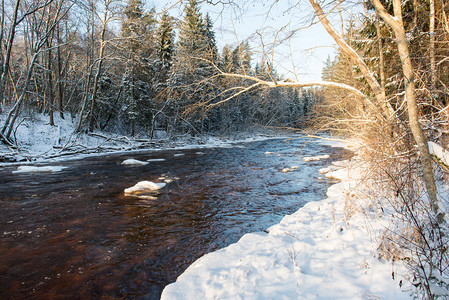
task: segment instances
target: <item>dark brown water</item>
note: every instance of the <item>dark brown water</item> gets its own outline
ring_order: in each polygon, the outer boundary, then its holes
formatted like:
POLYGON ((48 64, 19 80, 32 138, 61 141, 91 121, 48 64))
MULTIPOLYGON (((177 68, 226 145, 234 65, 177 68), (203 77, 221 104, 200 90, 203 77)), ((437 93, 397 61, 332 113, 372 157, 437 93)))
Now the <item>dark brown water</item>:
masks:
POLYGON ((130 299, 158 299, 164 286, 172 282, 195 260, 204 254, 236 242, 245 233, 263 230, 280 221, 284 215, 293 213, 307 202, 323 199, 330 183, 317 180, 319 169, 349 152, 344 150, 333 148, 310 142, 304 147, 303 140, 282 141, 282 139, 236 145, 232 148, 147 152, 95 157, 53 164, 68 167, 57 173, 11 173, 18 167, 5 167, 0 170, 0 299, 130 299), (161 176, 177 179, 167 185, 154 201, 124 196, 123 190, 143 180, 159 181, 161 176), (124 166, 120 163, 127 158, 143 160, 158 158, 167 159, 142 166, 124 166), (330 154, 332 158, 319 162, 303 163, 302 156, 330 154), (298 170, 287 173, 280 172, 284 167, 299 166, 298 170), (274 151, 277 155, 266 155, 265 151, 274 151), (184 156, 173 156, 182 152, 184 156))

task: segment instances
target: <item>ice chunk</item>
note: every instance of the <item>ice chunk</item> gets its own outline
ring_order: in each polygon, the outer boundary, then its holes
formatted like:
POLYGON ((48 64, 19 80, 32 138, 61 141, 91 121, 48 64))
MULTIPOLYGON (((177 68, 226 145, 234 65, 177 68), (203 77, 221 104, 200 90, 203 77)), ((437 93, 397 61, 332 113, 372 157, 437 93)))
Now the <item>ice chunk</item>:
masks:
POLYGON ((125 194, 139 194, 153 192, 165 187, 167 183, 155 183, 151 181, 142 181, 131 187, 124 190, 125 194))
POLYGON ((165 159, 161 158, 155 158, 153 159, 148 159, 147 162, 158 162, 165 161, 165 159))
POLYGON ((271 155, 276 153, 268 151, 264 153, 267 155, 271 155))
POLYGON ((330 157, 329 155, 322 155, 320 156, 309 157, 305 157, 302 159, 306 162, 313 161, 320 161, 322 159, 326 159, 330 157))
POLYGON ((147 162, 145 162, 134 159, 127 159, 125 160, 120 164, 125 165, 145 165, 149 163, 147 162))
POLYGON ((13 173, 22 173, 33 172, 31 173, 38 172, 58 172, 67 167, 59 166, 19 166, 17 170, 13 171, 13 173))

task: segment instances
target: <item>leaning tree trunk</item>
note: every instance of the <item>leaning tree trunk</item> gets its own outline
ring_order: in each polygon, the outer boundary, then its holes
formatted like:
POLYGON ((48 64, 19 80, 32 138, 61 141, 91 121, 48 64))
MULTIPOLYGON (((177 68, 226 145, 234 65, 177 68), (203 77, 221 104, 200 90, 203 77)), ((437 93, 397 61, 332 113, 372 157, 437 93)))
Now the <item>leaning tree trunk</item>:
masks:
POLYGON ((369 68, 358 54, 333 27, 328 20, 317 0, 309 0, 321 23, 325 29, 339 46, 341 51, 350 58, 353 62, 360 70, 368 84, 374 93, 377 101, 375 109, 379 116, 378 119, 385 121, 395 118, 396 112, 387 100, 381 86, 369 68))

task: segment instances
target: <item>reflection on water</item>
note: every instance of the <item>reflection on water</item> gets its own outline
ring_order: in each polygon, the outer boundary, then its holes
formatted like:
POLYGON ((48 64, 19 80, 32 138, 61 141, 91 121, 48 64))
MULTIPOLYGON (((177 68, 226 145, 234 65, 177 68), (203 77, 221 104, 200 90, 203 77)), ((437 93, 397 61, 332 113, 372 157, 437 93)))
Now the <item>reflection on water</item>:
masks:
POLYGON ((350 155, 346 151, 309 142, 305 149, 302 140, 283 141, 271 140, 240 145, 233 148, 217 148, 196 150, 147 152, 97 157, 58 163, 67 168, 55 173, 11 173, 16 167, 0 169, 0 299, 42 299, 57 298, 64 299, 129 298, 158 299, 164 286, 172 282, 196 259, 202 255, 235 242, 245 233, 263 230, 280 221, 283 215, 292 213, 307 202, 324 198, 328 183, 317 180, 318 169, 343 155, 350 155), (154 199, 124 196, 123 190, 143 180, 168 183, 154 199), (331 153, 331 158, 323 161, 304 163, 301 157, 331 153), (150 163, 142 166, 124 166, 120 163, 129 157, 150 163), (281 173, 282 168, 298 166, 293 172, 281 173), (266 155, 267 150, 276 154, 266 155))

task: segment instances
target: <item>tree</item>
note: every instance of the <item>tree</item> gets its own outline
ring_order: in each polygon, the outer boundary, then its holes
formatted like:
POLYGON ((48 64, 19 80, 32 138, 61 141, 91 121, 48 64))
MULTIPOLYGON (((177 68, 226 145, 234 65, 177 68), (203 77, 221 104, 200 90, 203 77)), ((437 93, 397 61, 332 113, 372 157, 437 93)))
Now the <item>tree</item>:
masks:
MULTIPOLYGON (((68 12, 73 5, 66 7, 63 6, 64 0, 61 0, 57 2, 56 1, 54 13, 46 18, 41 18, 47 22, 40 22, 36 23, 42 34, 38 38, 34 45, 32 58, 27 68, 26 75, 24 82, 24 86, 20 95, 8 114, 8 115, 2 128, 0 134, 4 140, 8 143, 10 137, 14 127, 14 125, 20 113, 21 109, 20 109, 23 102, 33 75, 35 65, 38 59, 45 50, 45 46, 53 31, 57 25, 68 12)), ((12 48, 15 31, 18 24, 23 21, 26 17, 47 7, 52 1, 34 3, 20 18, 17 18, 17 12, 14 13, 15 19, 11 25, 10 35, 8 41, 8 43, 12 48)), ((5 61, 4 64, 2 76, 8 72, 9 66, 9 62, 5 61)), ((45 12, 50 13, 47 9, 46 11, 43 11, 43 16, 45 12)), ((17 1, 15 6, 19 5, 19 1, 17 1)), ((11 56, 8 53, 6 57, 11 56)))
POLYGON ((150 121, 151 115, 152 99, 154 95, 152 88, 152 79, 157 75, 154 71, 155 49, 154 45, 156 21, 154 7, 149 13, 144 12, 143 5, 141 0, 129 0, 124 12, 124 19, 122 22, 122 35, 124 42, 122 43, 126 70, 124 80, 121 81, 126 84, 123 95, 127 104, 126 110, 131 124, 131 135, 134 136, 136 123, 145 124, 150 121))
MULTIPOLYGON (((103 69, 103 65, 106 58, 105 50, 108 42, 106 33, 108 24, 114 17, 112 10, 113 8, 114 0, 104 0, 103 5, 103 16, 99 16, 95 6, 92 6, 92 15, 96 15, 100 19, 101 25, 98 57, 93 61, 89 67, 89 70, 86 77, 86 91, 80 113, 76 129, 79 133, 83 128, 83 123, 87 122, 87 130, 91 132, 94 130, 95 120, 95 116, 98 94, 99 84, 103 69), (89 94, 90 81, 93 76, 93 81, 92 92, 89 94), (87 115, 85 113, 89 106, 89 109, 87 115)), ((95 26, 92 24, 92 40, 94 40, 93 36, 95 26)), ((90 20, 94 23, 94 18, 90 20)), ((93 48, 93 42, 92 44, 92 50, 93 48)))
POLYGON ((414 72, 410 56, 409 48, 407 42, 402 16, 402 8, 400 0, 393 0, 394 17, 389 14, 379 0, 371 0, 372 3, 380 17, 389 25, 394 32, 400 58, 402 63, 402 67, 405 83, 405 95, 407 103, 409 123, 412 132, 418 147, 421 157, 421 164, 423 171, 424 182, 431 202, 432 209, 435 215, 442 222, 444 214, 439 207, 439 201, 437 197, 437 191, 433 172, 431 155, 430 154, 426 136, 425 136, 419 123, 419 117, 417 101, 415 93, 414 72))
POLYGON ((175 116, 174 121, 183 120, 182 124, 188 130, 192 130, 197 133, 203 131, 204 127, 204 115, 197 110, 193 109, 194 113, 185 113, 192 112, 192 108, 197 107, 197 104, 210 95, 214 90, 208 81, 215 71, 213 65, 215 45, 214 35, 211 30, 212 26, 211 21, 204 21, 196 0, 190 0, 185 7, 183 20, 180 23, 179 28, 178 41, 175 47, 175 52, 169 81, 170 95, 175 116), (189 118, 189 120, 181 117, 181 114, 189 118))
POLYGON ((173 18, 169 16, 166 12, 164 12, 159 22, 158 27, 156 32, 155 43, 155 66, 157 71, 154 78, 153 83, 157 92, 165 90, 169 76, 170 71, 172 64, 173 55, 174 51, 174 43, 173 18))

